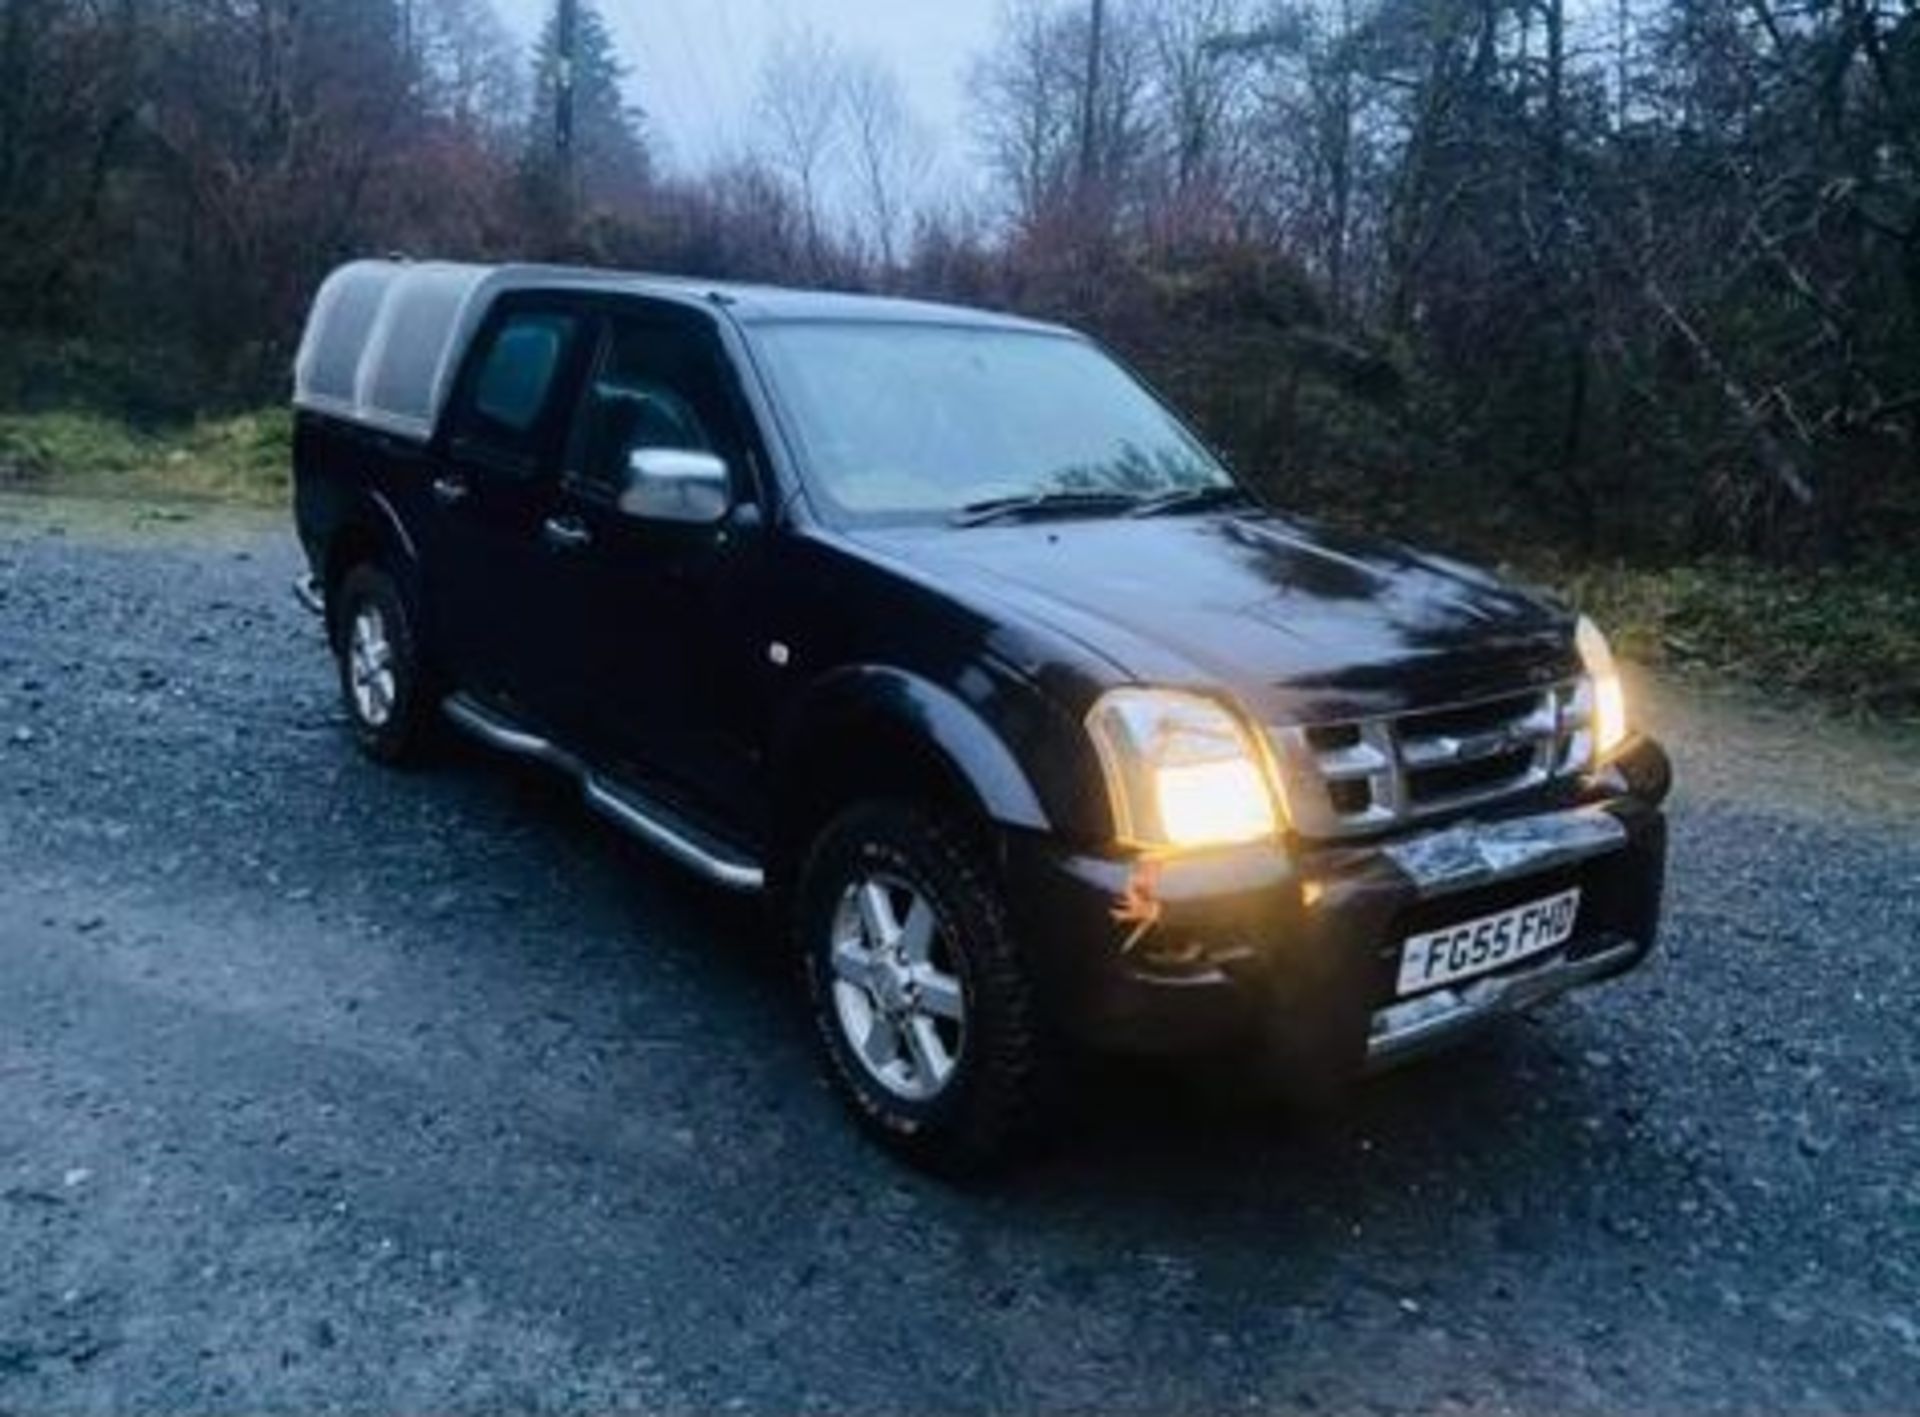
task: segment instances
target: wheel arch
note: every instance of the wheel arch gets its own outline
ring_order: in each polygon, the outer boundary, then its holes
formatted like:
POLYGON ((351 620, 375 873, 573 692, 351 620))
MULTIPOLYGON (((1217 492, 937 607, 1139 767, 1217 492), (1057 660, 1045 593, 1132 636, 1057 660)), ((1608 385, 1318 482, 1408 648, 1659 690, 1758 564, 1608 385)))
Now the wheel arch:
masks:
POLYGON ((784 847, 796 847, 835 810, 863 797, 897 794, 925 798, 961 810, 976 826, 1003 826, 1035 831, 1049 831, 1052 821, 1030 777, 1008 745, 975 708, 945 688, 903 670, 879 665, 839 669, 814 686, 788 715, 774 752, 775 828, 784 847))
POLYGON ((357 565, 373 563, 385 568, 395 579, 414 611, 423 607, 421 562, 414 541, 390 501, 378 492, 370 491, 356 500, 353 508, 328 539, 322 570, 322 587, 328 609, 328 634, 337 643, 338 629, 334 614, 337 588, 357 565))

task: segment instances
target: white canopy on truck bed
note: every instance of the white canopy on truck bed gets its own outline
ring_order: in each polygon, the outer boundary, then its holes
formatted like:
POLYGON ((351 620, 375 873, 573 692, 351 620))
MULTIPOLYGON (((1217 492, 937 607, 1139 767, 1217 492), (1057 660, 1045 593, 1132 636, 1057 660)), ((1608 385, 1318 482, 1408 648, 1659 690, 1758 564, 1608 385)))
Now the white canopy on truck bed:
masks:
POLYGON ((309 316, 295 365, 294 405, 422 442, 433 435, 470 341, 497 296, 514 291, 621 291, 664 299, 724 303, 738 319, 849 319, 995 327, 1057 333, 1059 328, 983 311, 868 296, 774 289, 651 274, 524 265, 491 266, 432 261, 362 260, 339 267, 319 288, 309 316))
POLYGON ((315 298, 296 361, 294 404, 423 442, 431 436, 464 350, 497 285, 509 282, 506 268, 435 262, 371 260, 344 265, 326 279, 315 298))

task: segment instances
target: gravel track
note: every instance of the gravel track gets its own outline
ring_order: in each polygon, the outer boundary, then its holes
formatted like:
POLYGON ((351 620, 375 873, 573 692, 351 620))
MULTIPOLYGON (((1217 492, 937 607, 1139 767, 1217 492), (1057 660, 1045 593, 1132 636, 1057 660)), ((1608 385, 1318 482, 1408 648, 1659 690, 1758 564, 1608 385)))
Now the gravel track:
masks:
POLYGON ((959 1192, 901 1171, 859 1140, 819 1081, 792 993, 752 911, 687 882, 599 824, 541 773, 463 751, 427 773, 385 773, 351 751, 316 628, 285 593, 298 559, 281 520, 6 499, 0 514, 0 1413, 516 1409, 795 1412, 1366 1410, 1920 1412, 1920 745, 1673 684, 1649 692, 1680 766, 1668 934, 1649 968, 1365 1090, 1348 1111, 1309 1123, 1183 1080, 1113 1068, 1057 1153, 990 1192, 959 1192))

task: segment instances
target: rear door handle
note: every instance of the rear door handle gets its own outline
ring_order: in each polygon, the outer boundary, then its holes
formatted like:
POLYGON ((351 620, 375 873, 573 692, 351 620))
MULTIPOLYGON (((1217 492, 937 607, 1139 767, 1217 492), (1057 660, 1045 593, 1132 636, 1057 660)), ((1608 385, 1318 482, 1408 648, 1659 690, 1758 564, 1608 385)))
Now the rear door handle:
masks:
POLYGON ((542 528, 542 536, 547 545, 556 550, 572 550, 584 547, 591 543, 592 535, 587 526, 576 517, 567 516, 546 519, 542 528))
POLYGON ((449 475, 442 475, 434 479, 431 485, 432 494, 438 502, 444 506, 452 507, 467 500, 471 492, 470 486, 464 479, 449 475))

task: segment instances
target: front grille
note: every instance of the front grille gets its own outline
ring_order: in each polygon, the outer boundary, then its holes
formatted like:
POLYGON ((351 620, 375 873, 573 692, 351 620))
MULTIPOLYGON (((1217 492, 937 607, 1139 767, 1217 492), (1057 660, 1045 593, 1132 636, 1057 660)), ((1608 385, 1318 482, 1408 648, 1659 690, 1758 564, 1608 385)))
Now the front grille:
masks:
POLYGON ((1522 747, 1515 750, 1464 762, 1452 762, 1438 766, 1411 770, 1407 775, 1408 795, 1415 804, 1434 801, 1445 801, 1469 794, 1500 789, 1525 776, 1534 766, 1536 755, 1534 748, 1522 747))
POLYGON ((1364 835, 1519 794, 1584 769, 1591 758, 1591 687, 1584 678, 1552 686, 1389 717, 1274 729, 1273 739, 1295 827, 1308 837, 1329 838, 1364 835))

